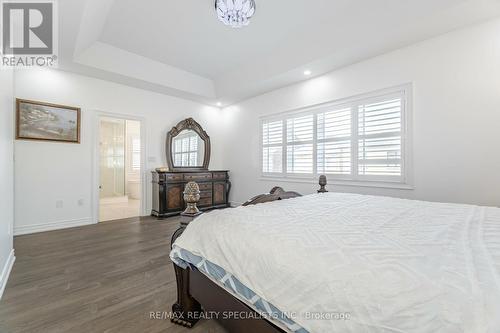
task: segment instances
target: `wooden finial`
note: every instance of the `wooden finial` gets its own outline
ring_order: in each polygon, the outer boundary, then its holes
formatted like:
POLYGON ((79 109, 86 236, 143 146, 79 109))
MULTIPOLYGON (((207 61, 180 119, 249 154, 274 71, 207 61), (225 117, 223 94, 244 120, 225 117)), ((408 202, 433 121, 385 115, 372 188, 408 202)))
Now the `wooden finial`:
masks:
POLYGON ((196 217, 202 214, 197 207, 197 203, 199 202, 200 198, 200 192, 198 184, 195 182, 188 182, 185 187, 184 193, 184 197, 183 197, 187 207, 183 213, 181 213, 182 218, 181 221, 181 226, 186 226, 190 222, 196 217))
POLYGON ((316 192, 320 193, 324 193, 328 192, 325 187, 327 184, 327 179, 325 175, 321 175, 319 178, 319 181, 320 189, 316 192))
POLYGON ((200 192, 198 184, 195 182, 188 182, 185 187, 185 189, 183 193, 184 195, 184 201, 186 202, 187 206, 184 212, 184 214, 195 214, 199 213, 199 209, 197 207, 197 203, 199 202, 200 198, 200 192))

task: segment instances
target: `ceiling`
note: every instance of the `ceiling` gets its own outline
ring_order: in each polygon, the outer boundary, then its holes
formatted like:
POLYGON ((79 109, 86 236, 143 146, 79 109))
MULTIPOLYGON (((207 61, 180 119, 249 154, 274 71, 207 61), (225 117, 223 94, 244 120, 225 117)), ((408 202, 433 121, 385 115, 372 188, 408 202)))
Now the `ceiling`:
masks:
POLYGON ((257 11, 249 26, 239 29, 228 28, 216 19, 213 0, 192 0, 172 1, 150 0, 71 0, 59 2, 60 65, 62 69, 214 105, 219 101, 225 106, 250 97, 307 79, 303 71, 310 70, 314 76, 442 34, 470 24, 500 16, 500 0, 327 0, 256 0, 257 11))

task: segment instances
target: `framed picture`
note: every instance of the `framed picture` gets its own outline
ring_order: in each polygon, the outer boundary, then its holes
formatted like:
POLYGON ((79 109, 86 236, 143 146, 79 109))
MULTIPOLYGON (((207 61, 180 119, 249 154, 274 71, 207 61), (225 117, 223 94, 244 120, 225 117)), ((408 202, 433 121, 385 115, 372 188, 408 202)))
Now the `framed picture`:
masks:
POLYGON ((76 143, 80 143, 80 134, 81 112, 80 108, 59 105, 20 99, 16 99, 16 139, 29 140, 37 140, 61 142, 76 143))

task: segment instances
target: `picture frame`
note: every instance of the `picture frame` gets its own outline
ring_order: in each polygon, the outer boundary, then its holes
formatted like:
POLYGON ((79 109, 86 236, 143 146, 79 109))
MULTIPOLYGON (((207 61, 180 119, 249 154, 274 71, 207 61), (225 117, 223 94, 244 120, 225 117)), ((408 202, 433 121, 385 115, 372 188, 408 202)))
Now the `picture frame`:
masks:
POLYGON ((80 144, 81 128, 81 108, 36 101, 23 99, 16 99, 16 140, 29 140, 80 144))

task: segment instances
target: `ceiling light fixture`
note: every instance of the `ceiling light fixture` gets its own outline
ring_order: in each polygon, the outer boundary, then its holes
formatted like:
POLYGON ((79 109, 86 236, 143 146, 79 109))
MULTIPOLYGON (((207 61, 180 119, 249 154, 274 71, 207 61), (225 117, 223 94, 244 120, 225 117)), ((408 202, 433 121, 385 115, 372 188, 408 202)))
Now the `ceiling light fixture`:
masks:
POLYGON ((308 76, 312 74, 313 73, 309 70, 305 70, 304 73, 305 76, 308 76))
POLYGON ((234 28, 240 28, 246 26, 250 23, 250 18, 254 15, 256 7, 254 0, 215 0, 215 8, 217 13, 218 19, 226 25, 230 26, 234 28))
POLYGON ((222 106, 222 103, 221 102, 217 102, 217 106, 220 107, 222 106))

